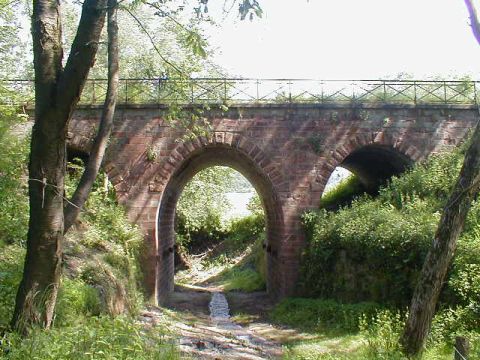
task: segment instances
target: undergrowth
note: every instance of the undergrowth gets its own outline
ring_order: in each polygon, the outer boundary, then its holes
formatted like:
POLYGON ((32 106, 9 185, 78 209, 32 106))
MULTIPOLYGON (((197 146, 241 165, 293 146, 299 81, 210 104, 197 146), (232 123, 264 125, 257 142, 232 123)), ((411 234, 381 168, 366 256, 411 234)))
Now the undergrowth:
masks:
MULTIPOLYGON (((450 153, 433 156, 424 164, 419 164, 402 176, 393 178, 389 184, 380 190, 379 196, 373 198, 365 195, 353 201, 352 206, 340 208, 337 212, 318 211, 305 214, 303 219, 306 226, 308 245, 304 253, 301 282, 304 294, 310 296, 333 298, 352 302, 368 300, 403 306, 408 305, 421 267, 437 226, 443 206, 449 194, 462 163, 463 155, 461 149, 450 153)), ((456 255, 450 271, 448 283, 442 294, 442 304, 467 306, 477 301, 480 290, 480 279, 478 275, 480 268, 480 202, 474 201, 468 216, 464 232, 459 240, 456 255)))
POLYGON ((265 224, 263 212, 252 214, 242 218, 230 220, 224 227, 224 233, 213 247, 200 260, 192 261, 190 269, 176 272, 176 279, 178 283, 200 282, 205 283, 214 283, 222 287, 223 291, 240 291, 251 292, 265 289, 266 266, 264 252, 262 246, 265 240, 265 224), (205 278, 198 279, 199 275, 208 276, 205 278))

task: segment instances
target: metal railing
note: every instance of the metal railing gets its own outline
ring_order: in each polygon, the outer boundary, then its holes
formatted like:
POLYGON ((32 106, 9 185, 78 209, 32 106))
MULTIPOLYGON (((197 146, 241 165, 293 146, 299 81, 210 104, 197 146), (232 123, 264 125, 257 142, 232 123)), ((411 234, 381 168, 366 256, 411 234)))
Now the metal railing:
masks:
MULTIPOLYGON (((260 104, 283 103, 302 103, 323 104, 346 103, 405 104, 443 104, 450 105, 461 104, 472 105, 477 104, 477 81, 432 81, 410 80, 313 80, 291 79, 239 79, 217 78, 175 79, 160 79, 121 79, 118 97, 119 104, 260 104)), ((33 104, 34 85, 32 80, 1 80, 0 86, 15 95, 10 101, 19 101, 26 104, 33 104)), ((108 82, 104 79, 88 79, 80 101, 80 105, 102 105, 105 97, 108 82)), ((0 103, 5 104, 4 99, 0 99, 0 103)))

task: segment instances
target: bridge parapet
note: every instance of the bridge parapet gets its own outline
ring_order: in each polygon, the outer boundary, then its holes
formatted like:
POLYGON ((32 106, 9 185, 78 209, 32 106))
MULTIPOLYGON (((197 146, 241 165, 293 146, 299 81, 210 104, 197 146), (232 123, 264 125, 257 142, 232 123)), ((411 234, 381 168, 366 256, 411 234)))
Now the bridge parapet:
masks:
MULTIPOLYGON (((252 79, 230 78, 192 78, 180 79, 150 78, 148 79, 120 79, 118 104, 130 105, 149 104, 165 105, 174 104, 199 104, 203 105, 214 104, 224 105, 235 104, 267 104, 298 103, 321 104, 401 104, 422 105, 433 104, 456 105, 478 105, 477 91, 479 83, 475 81, 436 81, 414 80, 321 80, 299 79, 252 79)), ((101 105, 106 97, 107 79, 88 79, 82 94, 80 105, 101 105)), ((33 105, 34 84, 32 80, 2 80, 0 86, 17 94, 12 101, 33 105)))

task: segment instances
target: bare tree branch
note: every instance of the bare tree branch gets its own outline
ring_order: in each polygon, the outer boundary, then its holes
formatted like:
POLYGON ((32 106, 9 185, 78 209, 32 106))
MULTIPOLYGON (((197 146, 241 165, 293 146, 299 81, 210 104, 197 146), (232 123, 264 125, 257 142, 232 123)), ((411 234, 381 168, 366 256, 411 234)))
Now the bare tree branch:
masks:
POLYGON ((88 197, 99 171, 113 126, 114 116, 117 99, 119 76, 119 48, 118 39, 117 4, 117 0, 108 0, 108 20, 107 24, 108 38, 108 79, 107 92, 103 108, 99 129, 94 141, 88 162, 73 196, 65 208, 65 216, 64 233, 66 233, 76 220, 88 197))
POLYGON ((171 62, 164 57, 156 45, 154 40, 148 31, 142 23, 134 13, 124 6, 122 9, 126 11, 137 23, 142 31, 146 34, 155 50, 160 58, 168 65, 172 67, 175 71, 179 73, 181 76, 188 77, 188 75, 184 73, 184 72, 171 62))

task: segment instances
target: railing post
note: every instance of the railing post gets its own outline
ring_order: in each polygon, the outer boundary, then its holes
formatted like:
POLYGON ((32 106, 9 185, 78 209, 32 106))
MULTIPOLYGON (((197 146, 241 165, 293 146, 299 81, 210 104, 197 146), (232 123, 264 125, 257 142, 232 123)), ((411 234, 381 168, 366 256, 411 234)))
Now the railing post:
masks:
POLYGON ((256 83, 256 102, 258 102, 260 97, 259 94, 259 81, 257 78, 256 83))
POLYGON ((92 104, 96 104, 96 100, 95 87, 95 79, 93 79, 91 80, 92 84, 92 104))
POLYGON ((386 84, 384 80, 382 81, 383 85, 383 102, 386 103, 387 101, 386 86, 386 84))
POLYGON ((455 340, 454 353, 454 360, 468 360, 470 347, 468 340, 465 337, 457 336, 455 340))
POLYGON ((322 81, 320 82, 321 88, 321 102, 323 105, 324 101, 324 82, 322 81))
POLYGON ((292 103, 292 94, 291 89, 292 81, 289 81, 288 83, 289 99, 289 103, 292 103))
POLYGON ((227 96, 228 96, 227 93, 227 81, 228 80, 224 79, 224 97, 223 101, 226 102, 228 101, 227 96))
POLYGON ((444 93, 444 104, 447 104, 447 90, 446 83, 447 82, 443 81, 444 93))
POLYGON ((355 92, 357 85, 357 83, 356 82, 352 82, 352 102, 356 103, 356 90, 355 92))
POLYGON ((128 79, 123 80, 125 81, 125 104, 128 104, 128 79))
POLYGON ((474 99, 473 99, 475 104, 478 108, 477 94, 476 83, 478 82, 474 81, 473 83, 474 93, 474 99))
POLYGON ((414 104, 417 105, 417 88, 416 81, 413 82, 414 96, 414 104))

